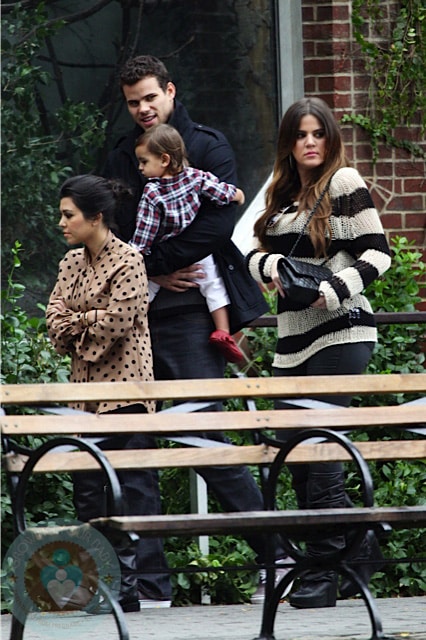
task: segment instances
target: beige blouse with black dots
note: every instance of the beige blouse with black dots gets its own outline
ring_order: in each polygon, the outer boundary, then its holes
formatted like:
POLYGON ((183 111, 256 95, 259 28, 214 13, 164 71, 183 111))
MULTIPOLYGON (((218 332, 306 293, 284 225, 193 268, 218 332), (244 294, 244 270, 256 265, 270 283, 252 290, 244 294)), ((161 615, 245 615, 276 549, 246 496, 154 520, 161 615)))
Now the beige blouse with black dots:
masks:
MULTIPOLYGON (((126 381, 139 380, 148 381, 153 379, 151 342, 147 321, 148 299, 147 278, 143 256, 109 232, 105 245, 92 264, 87 248, 71 249, 60 262, 58 277, 47 307, 46 316, 49 337, 56 351, 61 354, 71 353, 72 358, 72 370, 70 380, 74 382, 126 381), (84 313, 93 309, 106 309, 105 318, 88 326, 84 323, 84 313), (59 313, 52 308, 51 302, 58 297, 63 297, 68 308, 65 312, 59 313)), ((88 411, 106 412, 128 404, 130 402, 102 402, 98 403, 72 403, 74 408, 88 411)), ((146 409, 152 413, 155 409, 154 402, 145 402, 146 409)))

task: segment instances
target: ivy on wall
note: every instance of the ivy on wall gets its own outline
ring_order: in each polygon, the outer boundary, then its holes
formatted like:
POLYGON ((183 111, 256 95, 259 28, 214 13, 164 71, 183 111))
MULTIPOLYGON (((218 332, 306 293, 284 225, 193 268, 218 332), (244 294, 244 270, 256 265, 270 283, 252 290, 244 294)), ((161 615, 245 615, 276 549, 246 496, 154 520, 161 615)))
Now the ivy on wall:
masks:
POLYGON ((405 149, 416 157, 426 158, 426 151, 417 143, 408 139, 402 139, 395 130, 400 127, 418 127, 422 135, 426 129, 426 15, 426 6, 423 0, 401 0, 391 3, 380 0, 352 0, 352 21, 355 39, 360 47, 366 70, 371 79, 368 110, 366 114, 345 114, 341 122, 351 122, 357 124, 367 131, 371 139, 374 159, 378 158, 378 141, 382 141, 394 147, 405 149))

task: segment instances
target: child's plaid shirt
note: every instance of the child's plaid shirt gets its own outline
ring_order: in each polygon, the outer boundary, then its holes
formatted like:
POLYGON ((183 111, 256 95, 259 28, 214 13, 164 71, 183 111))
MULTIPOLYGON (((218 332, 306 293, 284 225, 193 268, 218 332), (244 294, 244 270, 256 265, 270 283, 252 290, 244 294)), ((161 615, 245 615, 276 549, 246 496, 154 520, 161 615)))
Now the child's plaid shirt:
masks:
POLYGON ((201 195, 221 206, 229 204, 235 196, 236 186, 220 181, 214 174, 190 167, 186 167, 176 176, 164 178, 152 178, 148 180, 141 198, 138 208, 135 233, 129 244, 140 252, 148 254, 155 240, 161 241, 177 235, 193 221, 201 205, 201 195))

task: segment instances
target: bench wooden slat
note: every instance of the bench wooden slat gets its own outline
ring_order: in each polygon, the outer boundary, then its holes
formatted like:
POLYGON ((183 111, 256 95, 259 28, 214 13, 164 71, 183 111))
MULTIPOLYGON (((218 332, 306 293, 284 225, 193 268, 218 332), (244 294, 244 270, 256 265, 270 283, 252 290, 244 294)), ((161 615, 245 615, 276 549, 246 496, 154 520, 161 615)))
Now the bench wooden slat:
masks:
POLYGON ((181 380, 141 382, 93 383, 75 384, 63 383, 8 385, 0 385, 0 399, 2 403, 29 405, 33 403, 85 401, 121 400, 138 401, 150 399, 157 400, 170 400, 221 399, 239 397, 257 397, 265 395, 272 397, 299 397, 313 395, 320 396, 332 393, 344 395, 382 393, 426 392, 426 373, 424 374, 384 374, 333 376, 332 386, 329 376, 284 377, 181 380))
MULTIPOLYGON (((109 451, 105 453, 115 469, 167 468, 172 467, 197 467, 217 465, 255 465, 271 463, 275 457, 277 449, 263 445, 246 445, 240 446, 205 448, 179 448, 115 451, 109 451)), ((403 459, 408 460, 426 459, 426 441, 422 440, 406 441, 377 441, 356 443, 358 449, 366 460, 379 460, 386 461, 403 459)), ((98 470, 99 468, 92 456, 86 452, 69 451, 48 453, 35 465, 34 472, 43 473, 49 472, 56 473, 84 470, 98 470)), ((337 461, 351 461, 351 456, 336 443, 317 443, 315 444, 301 444, 289 454, 287 461, 291 463, 299 463, 337 461)), ((5 459, 8 470, 16 473, 21 472, 28 457, 20 454, 8 454, 5 459)))
POLYGON ((410 507, 357 507, 333 509, 266 511, 211 514, 180 514, 152 516, 118 516, 106 518, 98 518, 91 521, 94 526, 101 527, 107 525, 120 530, 137 532, 144 536, 228 534, 248 532, 284 531, 288 534, 300 532, 306 533, 306 526, 310 524, 317 527, 339 524, 339 528, 349 528, 358 523, 374 525, 386 521, 395 528, 414 528, 426 526, 426 506, 412 506, 410 507))
POLYGON ((2 432, 10 436, 33 434, 41 435, 56 434, 146 433, 165 434, 172 432, 227 431, 242 430, 332 428, 364 428, 364 426, 400 426, 426 423, 426 411, 424 406, 416 405, 403 406, 381 407, 357 407, 325 409, 288 409, 280 411, 268 410, 252 412, 244 411, 235 411, 192 413, 181 413, 131 414, 89 415, 83 418, 77 415, 25 415, 1 416, 2 432))

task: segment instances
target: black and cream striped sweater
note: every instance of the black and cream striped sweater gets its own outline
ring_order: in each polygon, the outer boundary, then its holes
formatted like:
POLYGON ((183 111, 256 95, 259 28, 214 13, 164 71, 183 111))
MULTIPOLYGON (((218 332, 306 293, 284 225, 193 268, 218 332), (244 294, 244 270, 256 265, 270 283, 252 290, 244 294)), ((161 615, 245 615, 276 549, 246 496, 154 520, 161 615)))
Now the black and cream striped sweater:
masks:
MULTIPOLYGON (((346 167, 335 172, 330 185, 330 194, 332 201, 332 213, 330 217, 332 240, 327 251, 328 257, 326 265, 334 274, 330 280, 321 283, 320 290, 324 295, 327 309, 295 309, 287 298, 278 297, 278 339, 273 365, 279 369, 297 366, 323 348, 335 344, 363 342, 375 342, 377 338, 374 316, 369 302, 362 292, 373 280, 385 272, 390 267, 390 252, 383 228, 367 187, 357 170, 346 167)), ((247 262, 250 273, 259 283, 271 283, 271 269, 282 256, 288 255, 297 237, 302 230, 308 214, 304 211, 296 219, 297 202, 295 206, 285 209, 274 217, 267 230, 269 253, 256 248, 247 255, 247 262)), ((321 264, 325 258, 315 258, 313 245, 305 232, 296 248, 294 257, 316 264, 321 264)))

